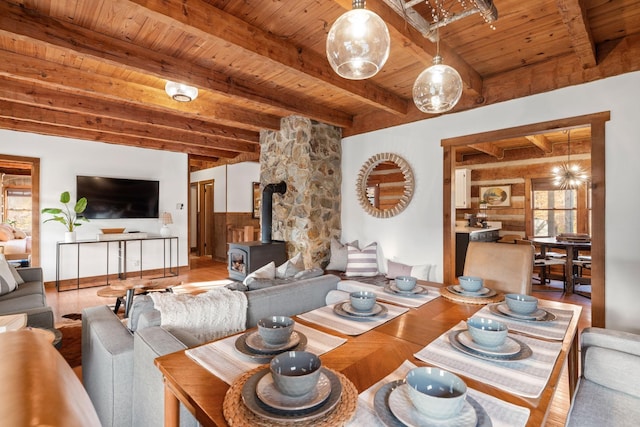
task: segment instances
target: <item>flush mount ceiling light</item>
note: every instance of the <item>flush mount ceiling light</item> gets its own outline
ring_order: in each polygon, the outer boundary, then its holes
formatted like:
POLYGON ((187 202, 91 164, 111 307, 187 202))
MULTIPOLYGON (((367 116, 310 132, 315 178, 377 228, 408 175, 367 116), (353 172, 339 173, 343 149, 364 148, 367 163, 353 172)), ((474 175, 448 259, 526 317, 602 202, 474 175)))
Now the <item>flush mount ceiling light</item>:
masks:
POLYGON ((194 87, 183 84, 170 81, 167 81, 165 88, 166 93, 173 99, 180 102, 189 102, 194 100, 198 95, 198 89, 194 87))
POLYGON ((390 47, 390 36, 385 22, 375 13, 365 9, 365 0, 352 0, 352 10, 345 13, 336 20, 329 31, 326 44, 326 54, 329 62, 334 71, 343 78, 354 80, 368 79, 378 73, 388 58, 390 47))
POLYGON ((570 131, 567 129, 567 151, 568 149, 567 158, 567 162, 553 168, 552 171, 554 185, 562 189, 576 189, 589 180, 587 172, 579 165, 575 163, 571 165, 570 156, 570 131))

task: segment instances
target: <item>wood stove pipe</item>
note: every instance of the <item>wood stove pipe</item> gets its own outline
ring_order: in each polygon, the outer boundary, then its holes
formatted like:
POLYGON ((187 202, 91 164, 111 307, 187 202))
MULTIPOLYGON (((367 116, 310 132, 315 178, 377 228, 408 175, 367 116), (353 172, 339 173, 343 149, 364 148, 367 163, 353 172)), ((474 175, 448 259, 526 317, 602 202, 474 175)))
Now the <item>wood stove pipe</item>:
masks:
POLYGON ((260 223, 261 221, 261 243, 272 243, 272 220, 273 212, 272 203, 273 193, 284 194, 287 189, 286 182, 282 181, 278 183, 267 184, 264 188, 262 193, 261 210, 260 223))

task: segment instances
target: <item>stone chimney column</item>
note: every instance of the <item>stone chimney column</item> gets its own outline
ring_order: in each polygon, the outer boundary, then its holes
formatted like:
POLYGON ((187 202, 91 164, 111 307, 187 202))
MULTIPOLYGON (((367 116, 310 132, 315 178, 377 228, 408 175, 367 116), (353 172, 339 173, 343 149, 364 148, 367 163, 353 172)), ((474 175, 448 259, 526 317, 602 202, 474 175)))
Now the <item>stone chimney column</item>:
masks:
POLYGON ((280 131, 262 131, 260 135, 261 152, 260 157, 260 180, 261 188, 270 183, 286 181, 287 191, 284 195, 274 194, 273 205, 272 239, 286 241, 289 258, 299 252, 303 254, 304 263, 307 268, 324 265, 330 254, 330 242, 332 237, 339 238, 341 229, 341 129, 298 116, 282 118, 280 131))

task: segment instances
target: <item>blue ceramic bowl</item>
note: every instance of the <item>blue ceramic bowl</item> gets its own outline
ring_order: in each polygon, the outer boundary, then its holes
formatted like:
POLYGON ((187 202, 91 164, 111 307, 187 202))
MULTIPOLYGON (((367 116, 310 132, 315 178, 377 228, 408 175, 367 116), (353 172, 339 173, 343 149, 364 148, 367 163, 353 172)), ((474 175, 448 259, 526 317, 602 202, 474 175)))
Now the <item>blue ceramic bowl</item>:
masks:
POLYGON ((354 309, 358 311, 367 312, 372 310, 376 302, 376 297, 373 292, 365 291, 359 291, 350 293, 350 301, 351 305, 354 309))
POLYGON ((505 300, 509 309, 515 313, 525 315, 530 314, 536 311, 538 303, 538 299, 532 296, 524 294, 505 294, 505 300))
POLYGON ((495 320, 479 317, 474 317, 467 320, 467 325, 468 331, 474 342, 481 346, 491 348, 500 346, 505 342, 508 332, 508 327, 503 323, 495 320))
POLYGON ((301 396, 306 394, 313 390, 317 383, 321 372, 321 361, 317 355, 306 351, 288 351, 275 356, 270 363, 270 371, 276 388, 285 395, 292 396, 301 396))
POLYGON ((483 288, 483 279, 479 277, 469 276, 460 276, 458 278, 460 286, 467 292, 476 292, 483 288))
POLYGON ((463 380, 454 374, 439 368, 431 367, 417 367, 409 371, 405 378, 407 385, 407 393, 409 398, 416 409, 423 414, 429 417, 440 419, 450 418, 458 414, 463 407, 467 391, 467 387, 463 380))
POLYGON ((410 291, 414 289, 416 285, 417 281, 417 278, 410 276, 397 276, 394 280, 396 285, 399 290, 404 291, 410 291))
POLYGON ((294 328, 295 322, 292 318, 285 316, 272 316, 260 319, 257 323, 258 332, 266 344, 275 345, 285 344, 289 340, 294 328))

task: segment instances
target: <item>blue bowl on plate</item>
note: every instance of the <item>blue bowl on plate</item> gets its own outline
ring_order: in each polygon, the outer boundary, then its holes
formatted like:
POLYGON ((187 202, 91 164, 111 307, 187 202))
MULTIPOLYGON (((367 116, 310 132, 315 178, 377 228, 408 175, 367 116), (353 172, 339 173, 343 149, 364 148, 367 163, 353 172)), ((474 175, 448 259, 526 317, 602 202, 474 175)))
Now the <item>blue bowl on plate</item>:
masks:
POLYGON ((394 280, 397 288, 402 291, 410 291, 414 289, 417 283, 417 278, 410 276, 397 276, 394 280))
POLYGON ((458 276, 459 283, 463 290, 469 292, 478 292, 483 286, 483 279, 479 277, 469 276, 458 276))
POLYGON ((479 317, 473 317, 467 320, 467 328, 470 335, 474 342, 481 346, 491 348, 497 347, 505 343, 508 332, 508 327, 503 323, 495 320, 479 317))
POLYGON ((511 311, 518 314, 525 315, 531 314, 537 310, 538 303, 538 299, 532 296, 524 294, 505 294, 505 300, 508 307, 511 311))

